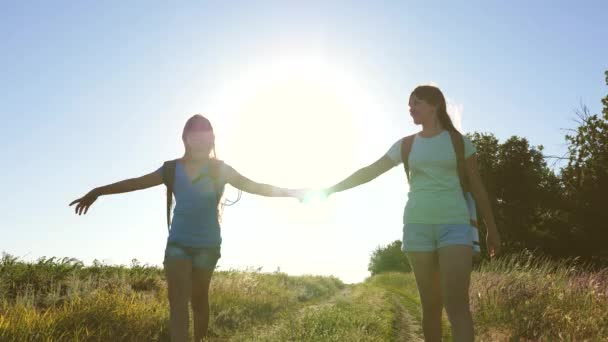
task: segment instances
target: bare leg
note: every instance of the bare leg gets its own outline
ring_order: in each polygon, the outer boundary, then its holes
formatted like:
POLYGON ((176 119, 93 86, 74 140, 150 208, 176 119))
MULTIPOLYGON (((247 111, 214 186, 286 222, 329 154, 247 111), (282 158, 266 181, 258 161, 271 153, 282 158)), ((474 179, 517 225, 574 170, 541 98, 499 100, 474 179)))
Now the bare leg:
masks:
POLYGON ((172 259, 165 260, 165 269, 168 285, 168 293, 170 308, 170 333, 172 342, 186 342, 189 338, 188 330, 189 324, 189 317, 188 304, 190 299, 191 291, 192 264, 190 260, 172 259))
POLYGON ((194 333, 195 341, 198 342, 203 341, 203 339, 207 337, 209 318, 209 287, 213 272, 214 271, 204 270, 194 268, 192 279, 192 304, 194 323, 194 333))
POLYGON ((408 252, 407 255, 412 265, 422 305, 423 319, 422 318, 424 336, 426 342, 441 342, 441 331, 442 299, 441 292, 439 266, 437 253, 433 252, 408 252))
POLYGON ((441 285, 444 302, 452 330, 452 337, 455 342, 465 342, 474 341, 474 333, 472 316, 469 304, 469 293, 470 277, 472 269, 472 250, 470 246, 458 245, 441 247, 438 251, 441 279, 441 285))

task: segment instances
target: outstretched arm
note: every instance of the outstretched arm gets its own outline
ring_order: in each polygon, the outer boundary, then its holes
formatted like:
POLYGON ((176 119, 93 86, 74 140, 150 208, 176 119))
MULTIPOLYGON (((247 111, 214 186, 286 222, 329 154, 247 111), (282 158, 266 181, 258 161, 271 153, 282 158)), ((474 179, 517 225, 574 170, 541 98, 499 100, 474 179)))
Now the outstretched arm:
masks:
POLYGON ((146 175, 136 178, 127 179, 122 181, 107 185, 96 188, 92 191, 97 192, 98 196, 114 194, 123 193, 144 189, 159 185, 163 183, 162 176, 160 172, 153 172, 146 175))
POLYGON ((465 160, 467 176, 469 180, 470 190, 482 216, 487 230, 487 246, 490 256, 494 256, 500 251, 500 237, 496 225, 494 217, 488 196, 480 176, 477 163, 477 156, 474 154, 465 160))
POLYGON ((268 197, 296 197, 299 192, 296 190, 288 189, 260 183, 254 181, 242 175, 230 166, 226 165, 226 179, 229 184, 240 190, 253 194, 268 197))
POLYGON ((395 162, 386 155, 383 156, 375 162, 358 170, 342 181, 327 189, 328 193, 332 193, 339 192, 353 188, 371 181, 391 169, 395 166, 395 162))
POLYGON ((75 211, 78 214, 86 214, 89 208, 96 200, 99 196, 129 192, 149 188, 163 183, 160 172, 153 172, 137 178, 133 178, 95 188, 80 198, 73 201, 69 204, 70 206, 77 204, 75 211))

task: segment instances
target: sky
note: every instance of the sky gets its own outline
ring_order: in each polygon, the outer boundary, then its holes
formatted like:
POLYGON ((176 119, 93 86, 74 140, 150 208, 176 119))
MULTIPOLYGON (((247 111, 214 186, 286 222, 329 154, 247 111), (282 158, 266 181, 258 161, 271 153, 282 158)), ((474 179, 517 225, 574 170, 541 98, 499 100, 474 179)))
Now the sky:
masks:
MULTIPOLYGON (((546 155, 563 155, 567 150, 564 128, 576 128, 574 111, 584 103, 593 114, 601 112, 601 99, 608 91, 603 78, 608 65, 607 1, 512 1, 422 2, 400 1, 178 1, 52 1, 4 2, 0 2, 0 151, 2 155, 2 217, 0 250, 28 261, 51 256, 76 258, 88 264, 96 259, 105 263, 129 265, 134 258, 143 264, 161 266, 166 236, 164 187, 99 198, 86 216, 76 216, 68 204, 93 188, 151 172, 164 162, 182 156, 181 130, 188 117, 201 112, 214 124, 218 157, 255 181, 293 188, 329 186, 382 156, 396 140, 417 131, 408 113, 408 95, 419 83, 439 85, 449 102, 449 112, 463 132, 492 132, 501 142, 514 135, 527 138, 533 146, 544 145, 546 155)), ((348 283, 365 280, 371 251, 402 237, 402 214, 408 188, 402 168, 396 168, 368 184, 330 197, 327 201, 302 204, 295 199, 265 198, 245 193, 238 203, 224 210, 222 229, 223 242, 219 270, 252 269, 293 274, 333 275, 348 283)), ((230 199, 237 195, 234 189, 226 190, 230 199)))

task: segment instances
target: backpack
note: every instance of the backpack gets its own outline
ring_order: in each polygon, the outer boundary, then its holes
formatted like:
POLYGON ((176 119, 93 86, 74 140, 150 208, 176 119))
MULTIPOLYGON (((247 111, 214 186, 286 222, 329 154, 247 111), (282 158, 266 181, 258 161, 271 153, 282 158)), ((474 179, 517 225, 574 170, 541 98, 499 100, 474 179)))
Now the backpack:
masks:
MULTIPOLYGON (((167 161, 163 162, 162 173, 163 183, 166 187, 166 211, 167 229, 170 230, 170 225, 171 221, 170 212, 172 206, 174 182, 175 178, 175 170, 178 159, 167 161)), ((220 209, 219 206, 224 190, 224 186, 218 187, 218 183, 216 180, 218 179, 220 162, 213 161, 210 166, 210 170, 209 175, 213 183, 214 189, 216 193, 218 209, 218 218, 220 209)), ((194 183, 201 179, 203 175, 199 175, 191 182, 194 183)))
MULTIPOLYGON (((475 255, 480 254, 480 248, 478 226, 477 220, 476 205, 469 188, 468 178, 466 175, 464 152, 464 138, 458 131, 449 131, 453 147, 456 155, 457 163, 457 169, 460 183, 469 212, 470 218, 470 224, 472 228, 473 238, 473 250, 475 255)), ((409 157, 415 136, 414 134, 403 138, 401 146, 401 154, 407 179, 410 181, 409 157)))

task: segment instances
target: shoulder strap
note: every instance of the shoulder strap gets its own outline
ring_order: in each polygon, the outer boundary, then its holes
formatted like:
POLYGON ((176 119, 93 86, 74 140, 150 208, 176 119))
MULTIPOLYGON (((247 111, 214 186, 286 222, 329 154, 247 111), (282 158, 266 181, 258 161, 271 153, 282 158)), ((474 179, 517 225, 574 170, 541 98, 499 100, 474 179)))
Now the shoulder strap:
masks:
POLYGON ((410 180, 409 167, 409 157, 415 136, 415 134, 409 136, 407 136, 402 139, 401 148, 401 157, 403 162, 404 168, 408 182, 408 184, 410 180))
POLYGON ((469 192, 468 178, 466 175, 464 155, 464 137, 459 132, 455 131, 450 131, 450 135, 452 142, 453 147, 456 155, 457 163, 457 169, 460 182, 463 193, 469 192))
POLYGON ((164 162, 162 172, 163 183, 164 183, 167 189, 166 196, 166 212, 167 228, 169 231, 171 220, 170 215, 171 205, 172 207, 173 192, 175 173, 176 164, 177 160, 172 160, 164 162))
POLYGON ((222 214, 224 206, 224 203, 221 202, 225 187, 225 183, 220 181, 220 177, 222 162, 216 159, 212 159, 211 162, 209 172, 209 176, 211 180, 216 195, 217 217, 220 224, 222 220, 222 214))
POLYGON ((222 162, 216 159, 211 159, 211 162, 209 171, 209 175, 211 178, 216 195, 217 199, 217 204, 219 204, 223 195, 224 190, 225 186, 220 184, 220 170, 222 162))

